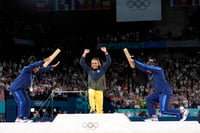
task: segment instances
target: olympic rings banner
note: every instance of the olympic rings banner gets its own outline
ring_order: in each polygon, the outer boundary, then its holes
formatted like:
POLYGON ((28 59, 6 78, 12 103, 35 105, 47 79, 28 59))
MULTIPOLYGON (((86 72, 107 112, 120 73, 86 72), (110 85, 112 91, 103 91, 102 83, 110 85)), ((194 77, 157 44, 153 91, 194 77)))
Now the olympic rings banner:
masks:
POLYGON ((116 21, 118 22, 122 22, 139 21, 146 21, 161 20, 161 0, 116 0, 116 21))

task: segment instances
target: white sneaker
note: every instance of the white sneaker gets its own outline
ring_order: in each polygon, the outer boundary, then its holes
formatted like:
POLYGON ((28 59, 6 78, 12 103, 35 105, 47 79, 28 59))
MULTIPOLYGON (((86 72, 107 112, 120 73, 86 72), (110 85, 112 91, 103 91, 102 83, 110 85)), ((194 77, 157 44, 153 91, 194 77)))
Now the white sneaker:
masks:
POLYGON ((18 118, 15 120, 15 123, 26 123, 28 121, 23 119, 18 118))
POLYGON ((26 119, 27 122, 25 123, 32 123, 34 121, 30 119, 26 119))
POLYGON ((153 117, 149 118, 144 120, 146 122, 148 122, 159 121, 157 117, 153 117))
POLYGON ((26 119, 16 118, 15 122, 18 123, 32 123, 33 121, 34 120, 28 119, 26 119))
POLYGON ((15 122, 19 122, 20 118, 16 118, 15 122))
POLYGON ((189 110, 187 109, 185 109, 182 114, 182 119, 179 121, 185 121, 187 118, 189 114, 189 110))

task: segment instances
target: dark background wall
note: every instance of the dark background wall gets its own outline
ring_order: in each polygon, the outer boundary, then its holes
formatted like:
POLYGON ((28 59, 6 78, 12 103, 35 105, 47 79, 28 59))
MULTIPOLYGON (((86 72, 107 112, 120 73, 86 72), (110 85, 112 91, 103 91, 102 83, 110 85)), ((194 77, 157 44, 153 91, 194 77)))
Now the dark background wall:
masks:
MULTIPOLYGON (((97 35, 105 34, 110 33, 127 32, 148 31, 150 28, 155 34, 160 34, 176 36, 181 36, 184 29, 187 29, 188 27, 192 27, 196 30, 199 31, 199 6, 192 6, 170 7, 170 0, 162 0, 162 21, 151 21, 129 22, 116 22, 116 5, 115 0, 111 0, 111 8, 107 10, 88 10, 66 11, 54 11, 56 10, 38 12, 35 8, 34 0, 2 0, 0 3, 0 37, 1 35, 0 44, 0 50, 5 52, 11 49, 23 51, 26 51, 26 47, 17 45, 13 41, 13 31, 17 28, 19 28, 15 25, 16 21, 31 25, 35 31, 31 39, 35 41, 35 46, 29 49, 39 49, 45 46, 58 47, 55 45, 65 38, 65 46, 68 49, 80 49, 88 47, 91 48, 95 48, 97 43, 97 35), (47 31, 48 32, 46 36, 39 35, 37 24, 42 24, 47 31)), ((18 33, 22 32, 20 28, 18 33)), ((185 35, 190 37, 190 34, 185 35)), ((200 31, 197 35, 199 36, 200 31)))
POLYGON ((37 12, 35 8, 34 0, 30 0, 26 1, 22 0, 4 0, 0 2, 1 6, 1 20, 6 20, 13 21, 14 19, 23 20, 29 21, 33 23, 41 22, 51 26, 55 27, 55 30, 66 32, 97 32, 120 31, 126 31, 149 28, 159 28, 161 32, 166 32, 172 30, 177 34, 181 33, 182 28, 189 25, 197 26, 199 20, 197 20, 198 16, 199 8, 198 6, 178 7, 170 7, 170 0, 162 0, 162 21, 156 21, 134 22, 116 22, 116 5, 115 0, 111 0, 111 8, 107 10, 90 10, 68 11, 49 11, 37 12))

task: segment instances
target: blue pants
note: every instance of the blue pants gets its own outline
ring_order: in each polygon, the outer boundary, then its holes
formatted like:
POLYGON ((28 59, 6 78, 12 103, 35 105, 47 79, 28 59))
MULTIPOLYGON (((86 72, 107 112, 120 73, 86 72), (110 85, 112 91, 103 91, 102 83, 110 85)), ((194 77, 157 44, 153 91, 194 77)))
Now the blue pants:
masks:
POLYGON ((29 118, 30 116, 30 100, 29 96, 25 90, 18 90, 16 91, 11 91, 14 99, 17 103, 18 109, 18 117, 22 118, 26 117, 29 118))
POLYGON ((175 115, 180 117, 180 110, 178 109, 171 109, 170 107, 170 103, 171 95, 166 95, 168 94, 153 92, 155 93, 153 93, 146 97, 146 102, 149 116, 151 117, 153 117, 151 116, 156 114, 155 105, 155 103, 159 103, 161 113, 164 114, 171 115, 175 115))

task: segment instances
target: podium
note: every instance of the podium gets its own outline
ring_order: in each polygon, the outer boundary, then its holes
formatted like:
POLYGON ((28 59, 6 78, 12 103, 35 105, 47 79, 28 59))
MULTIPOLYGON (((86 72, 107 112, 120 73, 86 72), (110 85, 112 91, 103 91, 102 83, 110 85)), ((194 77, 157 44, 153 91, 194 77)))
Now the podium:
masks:
MULTIPOLYGON (((109 132, 122 133, 131 133, 134 131, 134 127, 131 123, 128 117, 122 113, 109 113, 107 114, 58 114, 57 116, 53 121, 53 123, 59 126, 66 125, 64 130, 65 130, 68 132, 78 132, 82 133, 90 131, 94 132, 103 133, 109 132)), ((60 129, 60 132, 58 127, 58 132, 60 133, 61 131, 60 129)))
POLYGON ((3 133, 177 133, 177 131, 183 133, 199 133, 200 129, 200 124, 196 121, 186 121, 182 122, 176 121, 169 121, 147 122, 142 122, 144 121, 138 122, 130 121, 127 116, 126 116, 122 113, 115 113, 111 114, 58 114, 55 119, 51 122, 44 122, 24 123, 20 123, 8 122, 0 123, 0 132, 3 133))

